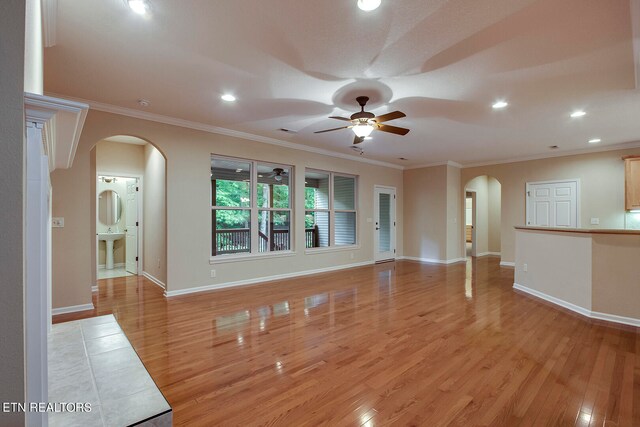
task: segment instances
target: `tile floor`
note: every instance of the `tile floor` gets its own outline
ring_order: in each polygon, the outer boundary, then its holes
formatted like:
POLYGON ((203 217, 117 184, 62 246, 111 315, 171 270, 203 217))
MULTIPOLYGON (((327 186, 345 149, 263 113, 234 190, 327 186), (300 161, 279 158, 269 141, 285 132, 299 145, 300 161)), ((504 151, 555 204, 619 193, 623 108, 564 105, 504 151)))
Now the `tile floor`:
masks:
POLYGON ((49 339, 48 365, 49 369, 49 402, 73 402, 90 403, 92 408, 91 412, 66 413, 49 413, 49 426, 127 426, 131 424, 153 426, 172 426, 172 410, 156 386, 113 316, 108 315, 53 325, 49 339))
POLYGON ((100 279, 116 278, 119 277, 132 276, 133 274, 126 271, 124 267, 117 267, 109 270, 103 268, 99 268, 97 272, 97 278, 100 279))

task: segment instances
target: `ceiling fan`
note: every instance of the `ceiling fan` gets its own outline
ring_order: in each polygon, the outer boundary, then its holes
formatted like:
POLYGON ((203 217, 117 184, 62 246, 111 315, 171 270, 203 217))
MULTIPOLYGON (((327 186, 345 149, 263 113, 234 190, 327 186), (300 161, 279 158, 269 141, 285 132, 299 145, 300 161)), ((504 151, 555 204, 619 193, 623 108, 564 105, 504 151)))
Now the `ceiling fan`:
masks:
POLYGON ((407 116, 399 111, 391 112, 380 116, 376 116, 372 113, 364 111, 364 107, 369 100, 367 96, 360 96, 355 99, 361 107, 361 111, 353 114, 348 118, 333 116, 328 118, 351 122, 351 125, 347 126, 319 131, 313 133, 322 133, 344 129, 352 129, 355 135, 353 144, 358 144, 364 141, 365 137, 369 136, 374 129, 399 135, 406 135, 409 131, 409 129, 383 124, 381 123, 407 116))
POLYGON ((284 169, 280 168, 274 168, 272 172, 268 177, 273 178, 274 178, 274 180, 279 182, 283 180, 281 179, 288 176, 288 172, 284 171, 284 169))

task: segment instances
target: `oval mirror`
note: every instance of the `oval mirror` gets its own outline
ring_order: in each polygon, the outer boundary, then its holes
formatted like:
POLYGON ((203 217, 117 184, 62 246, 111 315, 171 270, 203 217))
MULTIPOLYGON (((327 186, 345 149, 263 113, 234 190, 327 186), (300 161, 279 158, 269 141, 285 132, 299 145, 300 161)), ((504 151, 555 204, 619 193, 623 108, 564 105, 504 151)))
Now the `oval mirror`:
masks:
POLYGON ((122 213, 122 204, 120 196, 116 191, 110 190, 106 190, 99 193, 98 213, 99 221, 106 226, 111 226, 116 224, 120 221, 122 213))

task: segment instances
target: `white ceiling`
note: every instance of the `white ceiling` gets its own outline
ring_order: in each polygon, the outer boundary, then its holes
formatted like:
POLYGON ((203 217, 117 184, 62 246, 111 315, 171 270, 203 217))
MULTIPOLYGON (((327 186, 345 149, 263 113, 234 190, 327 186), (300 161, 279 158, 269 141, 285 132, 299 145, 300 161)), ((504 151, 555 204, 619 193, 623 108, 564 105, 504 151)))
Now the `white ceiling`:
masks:
POLYGON ((369 13, 358 10, 355 0, 302 1, 298 0, 151 0, 152 13, 147 18, 135 14, 120 0, 58 0, 56 45, 45 50, 45 88, 47 92, 145 111, 357 156, 350 148, 354 136, 349 129, 317 135, 312 132, 342 125, 339 121, 327 119, 329 115, 347 116, 357 110, 356 95, 371 96, 370 110, 377 114, 395 110, 406 112, 407 117, 389 123, 412 129, 405 137, 375 132, 372 140, 363 142, 364 157, 408 166, 451 161, 467 164, 552 154, 548 146, 559 145, 555 154, 640 141, 640 94, 635 85, 634 51, 629 0, 484 0, 481 5, 475 0, 383 0, 381 8, 369 13), (503 97, 511 104, 506 110, 494 111, 490 104, 503 97), (227 91, 237 95, 238 101, 229 105, 218 98, 227 91), (571 120, 569 113, 584 108, 587 116, 571 120), (151 106, 143 108, 136 103, 139 98, 151 100, 151 106), (598 147, 586 143, 593 137, 603 138, 598 147), (297 133, 283 133, 280 128, 292 129, 297 133))

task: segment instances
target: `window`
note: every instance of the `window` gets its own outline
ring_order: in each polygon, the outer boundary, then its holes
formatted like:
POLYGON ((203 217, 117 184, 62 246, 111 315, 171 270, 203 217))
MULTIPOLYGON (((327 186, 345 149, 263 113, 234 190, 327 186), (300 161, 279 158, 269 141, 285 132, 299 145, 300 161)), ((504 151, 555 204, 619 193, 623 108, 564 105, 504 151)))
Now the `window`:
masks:
POLYGON ((305 236, 306 248, 314 248, 351 245, 356 245, 356 228, 357 206, 356 177, 328 172, 311 170, 307 169, 305 175, 305 236))
POLYGON ((251 254, 281 251, 291 250, 291 195, 290 178, 292 166, 261 163, 253 161, 225 158, 212 156, 211 163, 212 219, 212 256, 236 254, 251 254))

